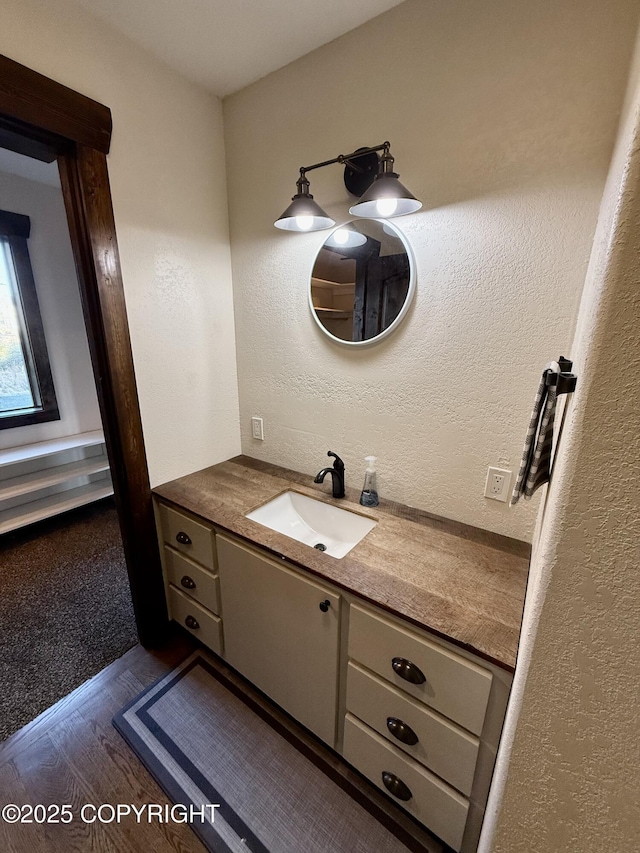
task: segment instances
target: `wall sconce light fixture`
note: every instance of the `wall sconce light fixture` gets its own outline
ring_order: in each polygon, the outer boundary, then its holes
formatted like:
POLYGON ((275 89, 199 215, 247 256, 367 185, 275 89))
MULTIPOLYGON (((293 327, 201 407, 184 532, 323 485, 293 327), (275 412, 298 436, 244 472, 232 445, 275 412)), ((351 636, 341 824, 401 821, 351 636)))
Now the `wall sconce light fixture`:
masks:
POLYGON ((336 223, 314 200, 309 191, 310 185, 305 173, 335 163, 345 165, 345 184, 349 192, 360 197, 359 201, 349 209, 351 214, 366 218, 389 218, 415 212, 423 206, 400 182, 398 174, 393 171, 394 159, 390 153, 390 143, 387 141, 377 146, 358 149, 350 154, 344 155, 306 167, 301 167, 297 185, 297 193, 292 197, 292 202, 274 224, 278 229, 301 232, 329 229, 336 223), (383 151, 379 157, 377 151, 383 151))

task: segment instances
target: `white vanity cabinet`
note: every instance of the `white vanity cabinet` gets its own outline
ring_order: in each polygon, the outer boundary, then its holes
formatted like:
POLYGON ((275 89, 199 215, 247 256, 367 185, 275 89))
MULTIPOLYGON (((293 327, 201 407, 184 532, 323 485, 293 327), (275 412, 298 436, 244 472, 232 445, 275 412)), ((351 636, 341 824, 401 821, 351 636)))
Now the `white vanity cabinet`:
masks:
POLYGON ((225 659, 278 704, 330 746, 335 746, 338 667, 340 597, 331 589, 220 534, 216 537, 225 630, 225 659))
POLYGON ((170 615, 331 748, 393 800, 458 853, 475 853, 478 841, 512 678, 507 670, 380 609, 350 592, 340 592, 332 585, 177 508, 158 502, 156 506, 170 615))
POLYGON ((214 535, 213 529, 188 515, 163 504, 157 504, 156 508, 162 561, 169 616, 218 654, 223 653, 222 622, 220 616, 220 598, 214 535))
POLYGON ((353 601, 350 607, 345 709, 342 753, 344 758, 456 851, 471 853, 476 849, 510 685, 511 676, 500 669, 373 608, 353 601))

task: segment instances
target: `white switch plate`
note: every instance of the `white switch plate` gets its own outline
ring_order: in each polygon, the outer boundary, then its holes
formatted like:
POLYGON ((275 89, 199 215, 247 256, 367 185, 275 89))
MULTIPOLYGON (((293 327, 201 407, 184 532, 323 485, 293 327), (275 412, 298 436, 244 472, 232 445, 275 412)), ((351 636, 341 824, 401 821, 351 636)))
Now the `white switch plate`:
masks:
POLYGON ((504 502, 508 501, 512 473, 510 470, 488 467, 484 496, 488 498, 504 502))
POLYGON ((263 418, 259 417, 252 417, 251 421, 252 431, 252 438, 259 440, 264 440, 263 418))

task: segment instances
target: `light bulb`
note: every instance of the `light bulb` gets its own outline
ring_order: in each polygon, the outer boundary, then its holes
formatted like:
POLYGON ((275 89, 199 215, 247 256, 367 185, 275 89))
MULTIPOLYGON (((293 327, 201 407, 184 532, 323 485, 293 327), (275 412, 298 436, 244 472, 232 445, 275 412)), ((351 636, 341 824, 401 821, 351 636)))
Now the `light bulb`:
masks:
POLYGON ((381 198, 376 201, 377 214, 383 217, 393 216, 397 209, 398 201, 396 198, 381 198))
POLYGON ((333 235, 333 239, 336 244, 341 245, 346 245, 349 241, 349 233, 346 229, 342 228, 335 231, 333 235))
POLYGON ((309 215, 299 215, 295 217, 296 225, 299 230, 304 231, 308 230, 312 227, 313 221, 313 216, 309 215))

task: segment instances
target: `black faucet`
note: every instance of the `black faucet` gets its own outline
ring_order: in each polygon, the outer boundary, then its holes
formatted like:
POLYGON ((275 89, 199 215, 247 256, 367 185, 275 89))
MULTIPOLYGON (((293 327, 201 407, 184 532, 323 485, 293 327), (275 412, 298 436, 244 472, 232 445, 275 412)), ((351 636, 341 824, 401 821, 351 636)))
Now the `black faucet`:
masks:
POLYGON ((324 468, 318 473, 314 479, 314 483, 322 483, 328 472, 332 477, 332 494, 333 498, 345 498, 345 467, 343 462, 338 455, 328 450, 327 455, 334 458, 333 468, 328 467, 324 468))

